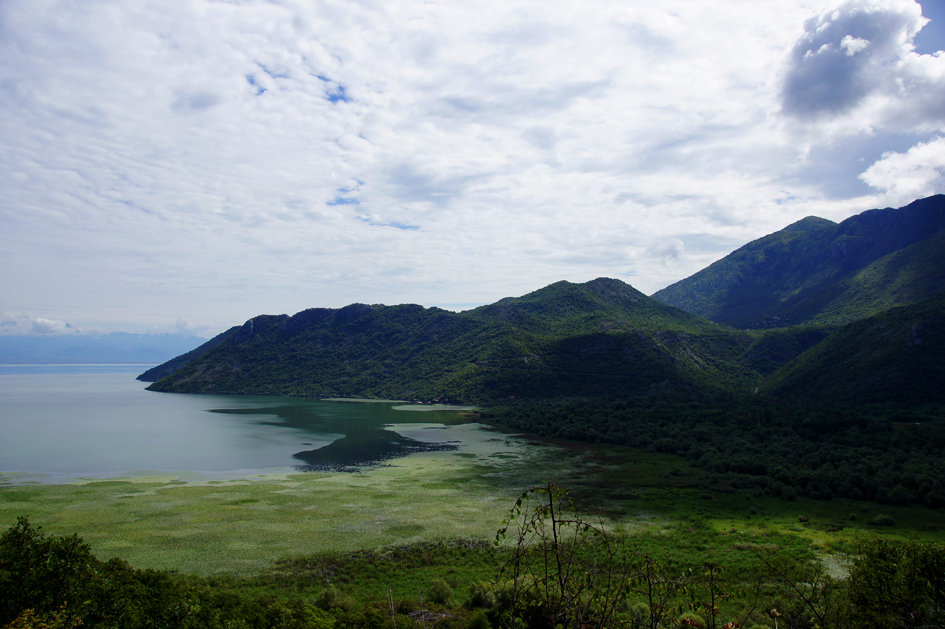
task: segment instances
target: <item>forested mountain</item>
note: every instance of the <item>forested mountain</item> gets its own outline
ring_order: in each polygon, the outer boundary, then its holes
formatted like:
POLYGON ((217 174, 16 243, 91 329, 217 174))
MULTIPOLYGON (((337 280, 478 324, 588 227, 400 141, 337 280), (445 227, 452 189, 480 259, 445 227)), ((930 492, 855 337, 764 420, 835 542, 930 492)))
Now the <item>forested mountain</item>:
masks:
POLYGON ((654 298, 717 322, 741 328, 779 327, 807 323, 839 325, 864 318, 893 306, 921 301, 945 290, 945 195, 936 195, 897 209, 869 210, 837 224, 820 218, 810 217, 748 244, 696 274, 655 293, 654 298))
POLYGON ((562 281, 536 291, 461 313, 412 305, 393 306, 353 304, 340 309, 313 308, 294 315, 260 315, 193 350, 141 375, 154 391, 383 398, 487 404, 514 398, 610 397, 701 401, 722 399, 725 395, 755 395, 820 406, 890 404, 913 408, 945 402, 943 382, 945 286, 945 196, 938 195, 898 209, 872 210, 837 224, 813 216, 749 244, 697 274, 649 297, 619 280, 601 278, 580 285, 562 281), (724 324, 765 329, 738 329, 724 324))
POLYGON ((172 371, 149 388, 156 391, 362 397, 485 402, 512 396, 543 397, 566 395, 645 395, 664 391, 696 396, 723 388, 746 388, 757 384, 758 375, 749 363, 738 362, 758 341, 757 334, 730 330, 654 300, 618 280, 601 278, 584 284, 558 282, 533 293, 461 313, 412 305, 390 306, 355 304, 339 309, 310 309, 294 315, 258 316, 197 349, 197 356, 176 370, 170 363, 150 372, 155 376, 172 371))

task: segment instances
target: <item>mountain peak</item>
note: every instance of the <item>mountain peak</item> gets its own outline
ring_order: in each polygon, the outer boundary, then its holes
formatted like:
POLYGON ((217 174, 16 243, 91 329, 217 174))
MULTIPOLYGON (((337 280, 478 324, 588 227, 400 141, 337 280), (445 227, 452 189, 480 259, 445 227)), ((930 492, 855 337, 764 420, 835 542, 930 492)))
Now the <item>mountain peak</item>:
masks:
POLYGON ((811 215, 797 221, 781 230, 783 232, 804 232, 822 229, 831 229, 836 228, 837 223, 823 218, 811 215))
POLYGON ((646 296, 629 284, 617 279, 603 277, 599 277, 581 285, 600 297, 606 299, 610 299, 614 298, 635 300, 646 296))

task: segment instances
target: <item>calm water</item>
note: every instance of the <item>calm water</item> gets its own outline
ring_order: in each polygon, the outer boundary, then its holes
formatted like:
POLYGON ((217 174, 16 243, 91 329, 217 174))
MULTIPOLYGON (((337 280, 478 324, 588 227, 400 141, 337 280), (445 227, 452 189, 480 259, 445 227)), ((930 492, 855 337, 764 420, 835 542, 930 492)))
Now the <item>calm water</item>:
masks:
POLYGON ((435 430, 410 430, 413 439, 396 432, 397 424, 443 424, 457 421, 458 413, 447 411, 410 412, 394 410, 392 404, 334 402, 258 396, 208 396, 148 392, 134 377, 150 366, 121 365, 0 365, 0 471, 58 475, 106 475, 148 472, 225 472, 306 466, 310 469, 345 469, 360 464, 380 461, 419 450, 449 447, 447 432, 435 430))

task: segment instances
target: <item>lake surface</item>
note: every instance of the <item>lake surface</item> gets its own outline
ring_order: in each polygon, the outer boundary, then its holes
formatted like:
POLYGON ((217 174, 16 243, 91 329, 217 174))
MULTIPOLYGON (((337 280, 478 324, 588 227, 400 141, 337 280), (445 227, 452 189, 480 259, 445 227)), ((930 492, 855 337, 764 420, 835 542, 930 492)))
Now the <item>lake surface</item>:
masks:
POLYGON ((295 468, 344 471, 382 462, 417 451, 456 448, 447 425, 462 421, 458 411, 409 412, 395 409, 396 404, 340 402, 262 396, 198 395, 146 392, 146 384, 133 379, 151 365, 0 365, 0 472, 15 473, 18 481, 65 482, 74 477, 129 475, 168 472, 245 474, 295 468))

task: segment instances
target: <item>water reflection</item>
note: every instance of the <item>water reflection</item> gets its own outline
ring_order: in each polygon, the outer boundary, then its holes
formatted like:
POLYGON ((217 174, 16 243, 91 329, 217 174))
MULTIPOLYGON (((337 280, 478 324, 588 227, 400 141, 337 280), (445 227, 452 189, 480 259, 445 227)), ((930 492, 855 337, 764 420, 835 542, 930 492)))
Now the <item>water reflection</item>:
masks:
MULTIPOLYGON (((257 424, 285 427, 308 433, 320 439, 337 435, 331 442, 316 448, 293 453, 293 457, 304 463, 298 467, 306 471, 352 471, 417 452, 457 450, 457 442, 427 442, 407 437, 387 428, 392 424, 409 423, 418 419, 409 411, 394 411, 390 404, 316 401, 312 400, 280 400, 277 404, 231 408, 209 409, 213 413, 257 417, 257 424)), ((429 411, 422 417, 428 423, 440 423, 435 420, 440 418, 445 423, 456 423, 458 413, 451 411, 429 411)))
POLYGON ((133 379, 140 370, 121 372, 108 368, 99 373, 89 366, 61 366, 56 369, 8 366, 0 372, 0 472, 76 475, 107 475, 143 472, 231 472, 278 468, 343 469, 387 460, 424 449, 449 449, 451 445, 427 441, 415 432, 408 437, 397 432, 397 426, 410 423, 451 424, 461 421, 459 412, 435 411, 420 413, 393 410, 394 403, 358 403, 257 396, 219 396, 172 394, 144 391, 144 384, 133 379))

